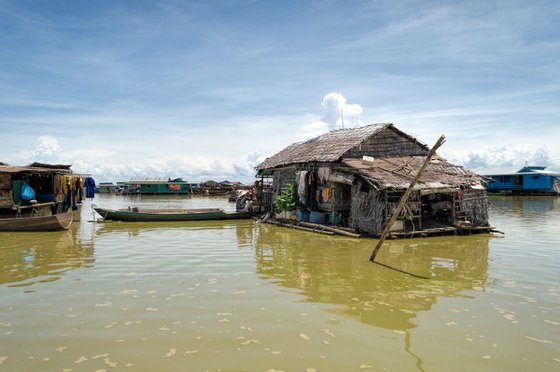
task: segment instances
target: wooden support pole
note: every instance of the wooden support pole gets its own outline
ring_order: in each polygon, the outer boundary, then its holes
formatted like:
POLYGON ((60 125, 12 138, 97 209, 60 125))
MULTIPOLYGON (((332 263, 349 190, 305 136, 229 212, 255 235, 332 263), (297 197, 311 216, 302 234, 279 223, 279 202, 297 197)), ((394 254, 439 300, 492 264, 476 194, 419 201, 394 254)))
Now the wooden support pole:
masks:
POLYGON ((437 150, 445 141, 445 136, 442 134, 438 140, 431 149, 426 158, 422 166, 412 181, 402 197, 398 205, 396 210, 388 223, 385 228, 377 244, 370 257, 370 261, 374 261, 377 254, 383 243, 390 231, 394 223, 400 214, 412 191, 414 186, 417 182, 429 164, 431 159, 437 150))

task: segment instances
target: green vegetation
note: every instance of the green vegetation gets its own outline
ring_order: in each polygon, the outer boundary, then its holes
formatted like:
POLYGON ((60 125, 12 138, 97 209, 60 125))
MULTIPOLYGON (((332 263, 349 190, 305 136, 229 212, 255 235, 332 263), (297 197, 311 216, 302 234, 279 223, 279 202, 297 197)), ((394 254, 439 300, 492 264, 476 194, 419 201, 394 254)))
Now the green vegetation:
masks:
POLYGON ((275 204, 275 209, 277 213, 281 213, 284 211, 290 211, 295 209, 298 202, 297 189, 295 184, 290 183, 282 187, 280 194, 276 199, 275 204))

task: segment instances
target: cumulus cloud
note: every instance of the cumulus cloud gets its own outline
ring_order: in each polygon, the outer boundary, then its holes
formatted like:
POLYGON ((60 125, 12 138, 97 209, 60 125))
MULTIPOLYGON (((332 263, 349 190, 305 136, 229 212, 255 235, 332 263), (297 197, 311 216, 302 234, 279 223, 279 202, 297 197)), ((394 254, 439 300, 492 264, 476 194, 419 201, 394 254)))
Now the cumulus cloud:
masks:
POLYGON ((255 173, 254 167, 264 160, 264 158, 259 151, 255 150, 246 154, 235 162, 233 164, 233 168, 236 173, 240 176, 249 177, 253 177, 255 173))
POLYGON ((34 161, 48 163, 55 163, 60 162, 62 153, 62 149, 58 142, 56 138, 47 135, 43 135, 38 137, 36 141, 36 147, 31 151, 30 156, 31 160, 34 161))
POLYGON ((218 181, 227 180, 238 180, 250 184, 254 179, 255 172, 253 168, 265 158, 256 150, 248 152, 238 159, 230 163, 215 159, 205 163, 201 161, 193 165, 192 159, 177 159, 176 157, 154 161, 147 161, 127 163, 122 163, 115 161, 108 161, 104 158, 93 156, 85 158, 63 150, 55 137, 43 135, 37 138, 37 146, 29 152, 29 160, 54 164, 59 163, 65 163, 72 164, 72 169, 78 173, 92 175, 97 181, 127 181, 133 178, 166 177, 173 178, 181 177, 190 181, 204 181, 212 179, 218 181))
POLYGON ((322 134, 328 131, 345 128, 355 128, 367 124, 361 120, 363 109, 359 104, 350 104, 342 94, 334 92, 331 92, 324 96, 321 105, 324 111, 324 114, 321 120, 312 122, 311 124, 305 125, 302 129, 302 135, 308 138, 322 134))
POLYGON ((548 149, 544 147, 537 148, 533 148, 526 146, 518 146, 510 144, 509 145, 482 150, 469 153, 462 161, 467 168, 480 171, 495 170, 514 171, 526 165, 535 165, 548 167, 552 170, 556 170, 560 168, 560 164, 556 164, 552 158, 548 149))

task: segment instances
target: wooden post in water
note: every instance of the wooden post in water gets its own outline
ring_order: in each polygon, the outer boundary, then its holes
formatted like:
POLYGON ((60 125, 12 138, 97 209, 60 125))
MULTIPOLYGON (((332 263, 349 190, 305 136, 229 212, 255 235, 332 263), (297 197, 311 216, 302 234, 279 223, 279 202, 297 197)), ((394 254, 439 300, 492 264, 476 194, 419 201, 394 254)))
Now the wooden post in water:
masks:
POLYGON ((400 214, 412 191, 414 186, 417 182, 427 167, 431 159, 437 150, 445 141, 445 136, 442 134, 438 140, 431 149, 426 158, 422 166, 415 177, 411 182, 409 186, 402 197, 398 205, 396 210, 388 223, 385 228, 377 244, 370 257, 370 261, 374 261, 375 258, 384 241, 389 233, 392 226, 400 214))

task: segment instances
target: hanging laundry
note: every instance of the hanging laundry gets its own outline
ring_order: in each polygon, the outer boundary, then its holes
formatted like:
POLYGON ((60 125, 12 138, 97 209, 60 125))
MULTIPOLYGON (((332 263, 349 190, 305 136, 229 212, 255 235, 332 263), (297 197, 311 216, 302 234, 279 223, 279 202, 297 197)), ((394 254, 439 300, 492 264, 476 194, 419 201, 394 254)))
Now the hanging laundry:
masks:
POLYGON ((91 177, 86 177, 86 179, 84 181, 84 185, 86 189, 86 198, 91 198, 93 199, 95 195, 95 187, 96 187, 94 179, 91 177))
POLYGON ((326 184, 331 173, 330 168, 331 167, 319 167, 317 171, 319 183, 320 181, 322 184, 326 184))
POLYGON ((310 171, 308 177, 308 182, 307 182, 309 186, 307 197, 308 197, 308 205, 307 203, 308 208, 312 211, 316 211, 318 209, 316 192, 317 194, 317 186, 316 179, 317 181, 317 176, 316 172, 312 171, 310 171))
POLYGON ((329 202, 332 196, 332 188, 326 187, 328 188, 323 189, 322 194, 322 198, 323 202, 329 202))
POLYGON ((308 189, 307 178, 308 172, 306 171, 302 171, 299 173, 298 182, 298 193, 299 199, 306 207, 307 205, 307 195, 308 189))

